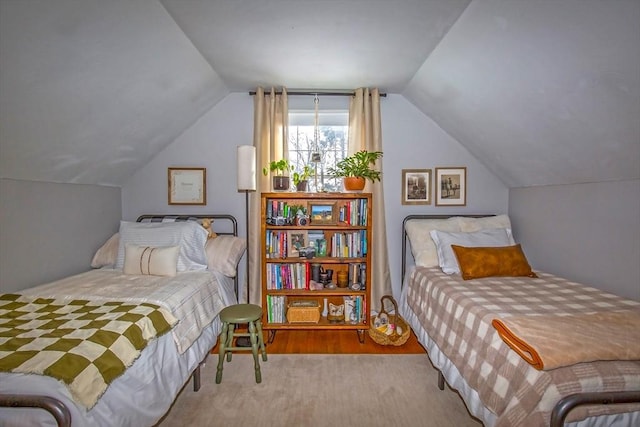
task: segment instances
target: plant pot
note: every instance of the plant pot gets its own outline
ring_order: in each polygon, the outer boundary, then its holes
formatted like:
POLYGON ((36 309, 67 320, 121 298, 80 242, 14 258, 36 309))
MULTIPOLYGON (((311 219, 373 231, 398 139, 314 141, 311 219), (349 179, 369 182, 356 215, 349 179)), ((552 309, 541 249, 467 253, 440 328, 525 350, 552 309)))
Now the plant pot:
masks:
POLYGON ((345 190, 350 191, 361 191, 364 189, 365 185, 365 178, 359 177, 344 177, 343 179, 343 183, 345 190))
POLYGON ((304 192, 308 191, 308 180, 300 180, 296 186, 296 190, 299 192, 304 192))
POLYGON ((273 176, 272 178, 273 190, 276 191, 288 191, 290 188, 290 177, 286 176, 273 176))

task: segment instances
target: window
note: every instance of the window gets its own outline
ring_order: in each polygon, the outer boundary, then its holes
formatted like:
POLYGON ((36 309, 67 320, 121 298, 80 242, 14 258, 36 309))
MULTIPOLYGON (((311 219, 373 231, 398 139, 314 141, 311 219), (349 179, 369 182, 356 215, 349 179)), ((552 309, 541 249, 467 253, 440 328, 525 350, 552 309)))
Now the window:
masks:
POLYGON ((310 166, 316 173, 309 180, 309 191, 322 191, 337 192, 342 191, 342 184, 341 180, 326 176, 326 170, 334 166, 347 155, 348 143, 348 110, 323 110, 318 113, 319 128, 317 146, 314 135, 315 127, 315 114, 313 110, 289 110, 289 141, 288 146, 290 163, 294 165, 296 171, 302 171, 305 165, 310 166), (320 161, 314 162, 314 153, 319 154, 320 161))

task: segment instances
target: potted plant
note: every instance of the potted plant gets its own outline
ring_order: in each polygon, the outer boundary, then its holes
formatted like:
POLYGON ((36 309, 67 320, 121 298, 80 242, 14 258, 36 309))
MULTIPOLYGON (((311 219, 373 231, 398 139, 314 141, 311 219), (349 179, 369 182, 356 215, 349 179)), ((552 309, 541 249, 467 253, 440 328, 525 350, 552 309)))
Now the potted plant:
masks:
POLYGON ((273 189, 275 191, 284 191, 289 190, 290 186, 290 178, 287 174, 294 169, 287 159, 282 159, 278 161, 271 161, 268 166, 263 168, 263 173, 266 177, 270 172, 275 173, 272 177, 273 189))
POLYGON ((293 183, 296 187, 296 191, 301 191, 303 192, 308 190, 308 178, 313 175, 314 169, 307 165, 305 165, 302 170, 303 171, 297 172, 299 171, 294 171, 292 178, 293 178, 293 183))
POLYGON ((362 150, 344 158, 335 165, 337 166, 328 169, 328 174, 337 177, 342 177, 345 189, 352 191, 359 191, 363 189, 365 184, 365 178, 373 182, 381 180, 381 171, 374 169, 376 161, 384 155, 381 151, 370 152, 365 150, 362 150))

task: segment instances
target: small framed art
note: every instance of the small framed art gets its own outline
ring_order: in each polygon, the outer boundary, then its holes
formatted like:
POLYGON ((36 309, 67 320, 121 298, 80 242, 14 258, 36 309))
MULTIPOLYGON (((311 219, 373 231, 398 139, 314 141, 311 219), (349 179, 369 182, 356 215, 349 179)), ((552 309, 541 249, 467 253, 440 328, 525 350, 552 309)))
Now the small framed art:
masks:
POLYGON ((206 168, 168 168, 168 205, 206 205, 206 168))
POLYGON ((445 168, 435 168, 435 172, 436 206, 466 206, 466 167, 449 167, 445 168))
POLYGON ((427 205, 431 204, 431 169, 402 169, 402 205, 427 205))
POLYGON ((287 232, 288 250, 288 257, 300 257, 300 249, 307 247, 308 243, 308 235, 306 231, 298 230, 290 230, 287 232))
POLYGON ((322 202, 312 202, 309 207, 311 224, 314 225, 321 224, 332 225, 337 223, 334 210, 336 204, 332 203, 322 202))

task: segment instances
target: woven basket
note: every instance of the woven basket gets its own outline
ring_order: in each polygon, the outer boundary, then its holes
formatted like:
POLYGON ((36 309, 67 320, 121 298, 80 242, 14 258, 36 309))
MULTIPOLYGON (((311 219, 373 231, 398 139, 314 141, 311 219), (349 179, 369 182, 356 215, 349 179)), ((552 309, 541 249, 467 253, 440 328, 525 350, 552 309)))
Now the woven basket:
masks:
POLYGON ((390 345, 399 346, 405 344, 410 335, 410 328, 406 322, 398 313, 398 308, 397 303, 393 297, 389 295, 384 295, 381 299, 381 309, 377 316, 371 316, 370 326, 368 332, 370 337, 377 343, 381 345, 390 345), (396 325, 392 333, 388 335, 384 332, 378 330, 374 326, 376 319, 384 314, 389 318, 389 324, 396 325), (390 300, 394 307, 394 314, 390 314, 385 311, 384 304, 385 299, 390 300), (401 329, 401 333, 398 333, 398 327, 401 329))

